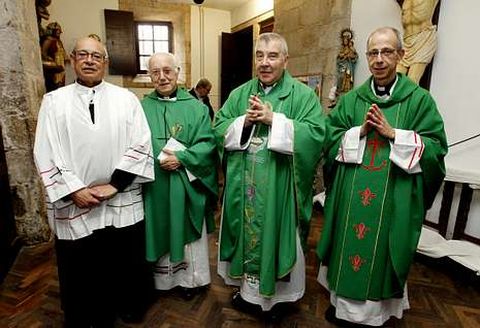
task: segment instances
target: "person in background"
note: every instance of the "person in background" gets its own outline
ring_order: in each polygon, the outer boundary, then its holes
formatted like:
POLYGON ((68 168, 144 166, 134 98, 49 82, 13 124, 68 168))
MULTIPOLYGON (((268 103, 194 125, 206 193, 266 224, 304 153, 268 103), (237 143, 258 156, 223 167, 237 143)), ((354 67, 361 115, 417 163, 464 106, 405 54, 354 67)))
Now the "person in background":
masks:
POLYGON ((213 121, 213 120, 215 113, 210 102, 209 96, 208 96, 211 90, 212 86, 211 82, 207 79, 205 78, 201 78, 197 83, 195 87, 189 90, 189 93, 194 97, 199 100, 208 107, 210 119, 213 121))
POLYGON ((407 275, 415 253, 426 211, 431 205, 445 175, 444 156, 448 153, 443 121, 431 95, 404 75, 396 72, 396 67, 404 53, 400 34, 395 28, 385 27, 372 32, 367 41, 367 57, 371 76, 364 84, 341 97, 339 102, 327 119, 325 176, 329 178, 324 212, 325 220, 317 252, 322 263, 318 276, 319 282, 329 290, 331 306, 326 313, 326 318, 340 326, 348 326, 347 322, 381 327, 391 316, 401 318, 404 310, 409 308, 406 285, 407 275))
POLYGON ((305 292, 305 260, 300 236, 306 238, 312 209, 313 178, 321 153, 325 129, 323 114, 318 98, 312 89, 291 77, 287 71, 288 51, 286 40, 277 33, 266 33, 260 35, 255 48, 255 64, 257 77, 232 91, 222 109, 216 113, 214 129, 225 170, 225 182, 219 250, 218 272, 227 284, 236 286, 240 289, 233 294, 233 304, 248 311, 252 310, 269 316, 278 317, 280 307, 273 308, 277 303, 298 301, 305 292))
POLYGON ((154 164, 156 180, 144 186, 147 247, 147 260, 154 263, 154 278, 156 290, 169 290, 175 287, 179 287, 183 297, 188 300, 194 297, 199 288, 210 284, 210 277, 207 233, 214 230, 213 212, 217 199, 217 181, 216 168, 218 157, 207 107, 199 102, 185 90, 178 87, 177 82, 180 68, 175 57, 168 53, 155 53, 148 61, 148 72, 156 89, 143 99, 142 103, 152 134, 153 153, 156 159, 154 164))
POLYGON ((140 103, 133 93, 103 81, 108 58, 104 45, 91 38, 82 38, 77 41, 70 58, 77 77, 76 82, 46 94, 43 99, 39 114, 34 147, 35 161, 46 190, 48 220, 54 234, 62 305, 66 327, 113 327, 117 314, 126 322, 138 322, 142 320, 149 296, 151 278, 145 256, 145 235, 143 203, 140 184, 154 180, 154 175, 150 131, 140 103))

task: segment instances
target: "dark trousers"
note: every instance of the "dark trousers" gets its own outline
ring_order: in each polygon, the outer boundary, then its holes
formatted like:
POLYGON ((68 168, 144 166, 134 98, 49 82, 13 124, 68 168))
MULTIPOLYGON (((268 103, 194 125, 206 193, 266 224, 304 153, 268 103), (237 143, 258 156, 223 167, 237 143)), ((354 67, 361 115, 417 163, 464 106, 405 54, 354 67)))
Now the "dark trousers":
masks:
POLYGON ((64 311, 66 327, 113 327, 113 323, 118 314, 145 310, 153 290, 153 282, 150 269, 145 259, 145 226, 143 221, 134 225, 122 228, 109 227, 95 231, 89 236, 76 240, 55 240, 62 309, 64 311))

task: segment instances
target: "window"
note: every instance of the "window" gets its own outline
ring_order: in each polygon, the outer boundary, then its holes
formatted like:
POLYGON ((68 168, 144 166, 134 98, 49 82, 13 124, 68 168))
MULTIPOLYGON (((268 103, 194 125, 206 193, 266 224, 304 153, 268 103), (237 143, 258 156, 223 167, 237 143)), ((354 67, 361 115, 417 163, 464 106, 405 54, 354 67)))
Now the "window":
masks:
POLYGON ((168 52, 173 53, 172 45, 173 43, 173 31, 172 24, 168 22, 136 22, 137 32, 138 48, 137 59, 138 73, 147 73, 147 65, 149 57, 154 53, 159 52, 168 52))

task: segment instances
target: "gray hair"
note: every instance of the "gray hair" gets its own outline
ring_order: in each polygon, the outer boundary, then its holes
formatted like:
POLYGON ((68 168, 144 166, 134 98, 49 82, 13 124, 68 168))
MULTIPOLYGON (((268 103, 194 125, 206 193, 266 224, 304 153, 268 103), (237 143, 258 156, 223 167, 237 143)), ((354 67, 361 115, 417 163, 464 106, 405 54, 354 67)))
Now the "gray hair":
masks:
POLYGON ((263 42, 267 44, 275 41, 279 42, 280 46, 281 53, 286 56, 288 56, 288 48, 287 43, 284 37, 279 34, 271 32, 272 33, 264 33, 260 34, 257 40, 255 48, 256 50, 259 43, 263 42))
POLYGON ((371 33, 367 39, 367 41, 366 46, 368 51, 368 46, 372 36, 378 33, 385 33, 389 31, 393 32, 395 35, 397 39, 397 42, 396 49, 399 50, 403 48, 402 40, 402 36, 400 32, 400 31, 393 27, 385 26, 387 27, 382 27, 375 30, 371 33))
POLYGON ((172 60, 173 66, 173 68, 177 70, 177 73, 180 69, 180 66, 179 66, 177 58, 172 54, 167 52, 158 52, 153 54, 152 54, 148 61, 147 66, 148 70, 150 70, 150 63, 153 58, 158 57, 168 57, 172 60))
POLYGON ((103 50, 104 54, 104 59, 108 59, 109 57, 107 49, 105 45, 101 41, 97 39, 92 37, 90 35, 86 37, 82 37, 75 40, 74 47, 72 51, 72 54, 75 55, 77 48, 78 43, 83 40, 93 40, 99 43, 101 46, 103 50))

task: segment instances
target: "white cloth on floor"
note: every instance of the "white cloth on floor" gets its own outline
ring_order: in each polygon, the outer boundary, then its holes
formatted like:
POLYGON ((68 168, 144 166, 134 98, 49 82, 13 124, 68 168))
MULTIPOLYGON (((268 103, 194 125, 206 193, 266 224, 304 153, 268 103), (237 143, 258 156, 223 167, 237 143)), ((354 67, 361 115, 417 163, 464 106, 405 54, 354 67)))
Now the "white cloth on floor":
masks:
POLYGON ((422 227, 420 238, 417 250, 420 253, 430 257, 437 258, 447 256, 468 268, 475 271, 477 275, 480 275, 480 246, 463 240, 446 240, 438 233, 429 229, 422 227))

